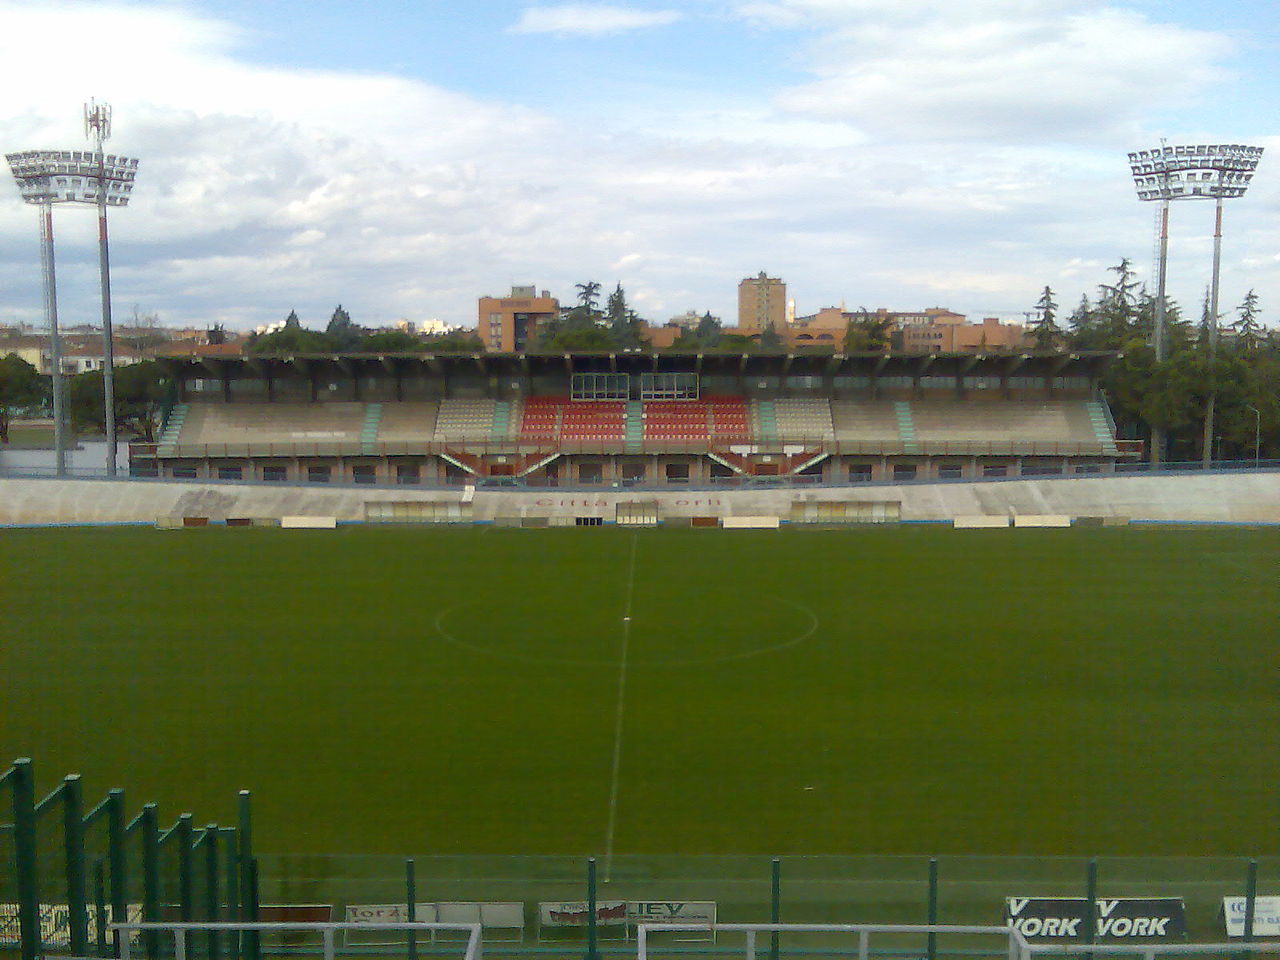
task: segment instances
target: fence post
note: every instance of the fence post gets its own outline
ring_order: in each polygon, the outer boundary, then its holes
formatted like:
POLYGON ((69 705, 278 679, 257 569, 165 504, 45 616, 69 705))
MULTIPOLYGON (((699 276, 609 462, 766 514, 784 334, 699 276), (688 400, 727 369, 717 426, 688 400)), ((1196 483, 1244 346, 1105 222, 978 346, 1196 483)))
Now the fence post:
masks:
MULTIPOLYGON (((780 858, 774 857, 771 861, 771 896, 770 923, 775 924, 780 923, 781 880, 781 867, 780 858)), ((770 960, 779 960, 780 942, 779 931, 771 931, 770 952, 770 960)))
POLYGON ((592 857, 587 859, 587 943, 586 960, 598 960, 597 902, 596 859, 592 857))
MULTIPOLYGON (((159 832, 157 805, 153 802, 143 805, 140 825, 142 848, 143 884, 143 920, 157 923, 160 919, 159 832)), ((154 930, 147 930, 144 936, 145 955, 151 960, 159 960, 159 933, 154 930)))
MULTIPOLYGON (((416 887, 415 862, 411 857, 405 860, 405 879, 407 916, 410 923, 416 922, 417 918, 416 909, 416 887)), ((409 929, 407 940, 408 960, 417 960, 417 939, 415 930, 409 929)))
MULTIPOLYGON (((1085 931, 1085 942, 1091 945, 1096 942, 1097 889, 1098 867, 1096 858, 1090 858, 1087 864, 1086 878, 1085 931)), ((1093 953, 1085 953, 1086 960, 1092 960, 1093 953)))
POLYGON ((97 946, 96 953, 98 957, 106 957, 109 953, 107 930, 107 906, 105 872, 105 864, 100 858, 95 861, 94 870, 95 928, 97 946))
MULTIPOLYGON (((127 869, 125 843, 125 830, 124 791, 118 788, 109 790, 107 815, 108 821, 108 862, 112 921, 118 923, 129 922, 128 910, 127 869)), ((114 955, 119 958, 122 954, 122 933, 117 930, 112 933, 114 955)))
MULTIPOLYGON (((933 926, 937 924, 938 908, 938 862, 936 858, 930 858, 928 868, 928 888, 927 921, 928 925, 933 926)), ((928 960, 936 960, 936 934, 932 931, 928 934, 927 943, 927 954, 928 960)))
MULTIPOLYGON (((226 919, 233 921, 239 917, 239 870, 237 857, 238 843, 234 828, 222 828, 221 832, 230 834, 226 846, 224 893, 225 897, 226 919)), ((242 943, 243 931, 228 932, 228 952, 232 960, 243 960, 242 943)))
MULTIPOLYGON (((259 921, 259 907, 260 903, 259 890, 259 864, 256 856, 250 859, 249 888, 247 893, 248 903, 249 919, 254 922, 259 921)), ((252 953, 251 960, 260 960, 260 932, 251 930, 250 948, 252 953)))
MULTIPOLYGON (((250 884, 249 897, 252 913, 251 918, 255 923, 258 919, 259 895, 259 863, 255 856, 251 861, 249 878, 250 884)), ((253 948, 257 952, 260 944, 257 931, 254 931, 253 948)))
POLYGON ((1246 875, 1245 914, 1243 936, 1243 942, 1249 943, 1253 941, 1254 931, 1255 908, 1257 889, 1257 859, 1251 859, 1248 863, 1246 875))
POLYGON ((179 917, 182 922, 191 922, 194 918, 194 886, 192 861, 193 827, 193 814, 184 813, 179 816, 176 828, 178 849, 178 881, 179 917))
MULTIPOLYGON (((218 826, 212 823, 206 826, 202 839, 205 846, 206 919, 216 923, 220 918, 220 909, 218 875, 218 826)), ((208 933, 208 960, 220 960, 220 938, 216 930, 210 929, 208 933)))
POLYGON ((38 878, 34 778, 31 758, 20 758, 13 762, 11 770, 15 869, 17 874, 19 929, 21 945, 21 960, 35 960, 42 952, 38 878))
MULTIPOLYGON (((257 915, 251 895, 252 841, 251 792, 246 789, 238 791, 238 851, 240 878, 240 919, 246 921, 256 921, 257 915)), ((242 954, 244 960, 257 960, 258 935, 256 931, 244 931, 241 936, 242 954)))
POLYGON ((62 795, 64 820, 65 875, 66 879, 70 949, 72 954, 82 956, 88 953, 88 932, 82 787, 80 775, 74 774, 64 778, 62 795))

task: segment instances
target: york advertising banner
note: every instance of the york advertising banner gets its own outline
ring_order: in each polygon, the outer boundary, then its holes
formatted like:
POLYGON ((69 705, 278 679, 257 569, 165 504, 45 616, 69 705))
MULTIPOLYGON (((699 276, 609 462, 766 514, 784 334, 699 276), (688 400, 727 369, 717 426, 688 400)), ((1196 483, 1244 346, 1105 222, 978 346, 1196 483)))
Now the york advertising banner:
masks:
MULTIPOLYGON (((1096 940, 1103 941, 1159 940, 1184 938, 1186 934, 1185 908, 1182 898, 1099 898, 1095 901, 1096 913, 1094 920, 1096 940)), ((1005 900, 1005 920, 1029 940, 1080 940, 1086 936, 1087 898, 1066 898, 1010 897, 1005 900)))
MULTIPOLYGON (((1255 898, 1253 933, 1255 937, 1263 938, 1280 937, 1280 896, 1260 896, 1255 898)), ((1246 897, 1241 896, 1223 897, 1223 911, 1227 936, 1232 937, 1243 937, 1245 932, 1246 897)))
MULTIPOLYGON (((345 921, 351 923, 405 923, 410 922, 408 907, 405 903, 397 904, 348 904, 345 911, 345 921)), ((415 922, 436 922, 436 903, 416 903, 415 908, 415 922)))
MULTIPOLYGON (((586 926, 590 915, 588 902, 582 901, 576 902, 539 902, 539 924, 543 927, 569 927, 586 926)), ((627 921, 627 902, 621 900, 596 902, 596 924, 601 925, 624 925, 627 921)))
POLYGON ((711 901, 629 901, 627 907, 627 917, 629 922, 633 924, 643 923, 652 925, 665 924, 716 923, 716 903, 711 901))

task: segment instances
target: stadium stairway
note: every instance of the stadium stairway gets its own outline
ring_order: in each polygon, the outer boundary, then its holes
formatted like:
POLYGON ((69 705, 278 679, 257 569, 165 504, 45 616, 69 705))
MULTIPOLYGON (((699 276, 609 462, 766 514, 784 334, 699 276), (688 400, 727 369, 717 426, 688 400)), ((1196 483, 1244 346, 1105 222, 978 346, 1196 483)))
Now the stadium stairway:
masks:
POLYGON ((772 400, 763 400, 754 402, 753 407, 756 437, 765 442, 776 442, 778 437, 776 409, 772 400))
POLYGON ((512 410, 510 401, 501 400, 495 403, 490 435, 490 439, 497 441, 509 439, 512 419, 512 410))
POLYGON ((361 453, 371 455, 377 452, 376 446, 382 411, 382 403, 368 403, 366 407, 360 435, 361 453))
POLYGON ((643 450, 644 425, 643 412, 643 401, 633 400, 627 403, 625 413, 625 452, 632 454, 640 454, 643 450))
POLYGON ((157 451, 159 456, 172 456, 174 452, 174 447, 181 432, 189 409, 188 405, 184 403, 179 403, 174 405, 166 422, 159 438, 157 451))
POLYGON ((1097 401, 1091 401, 1086 404, 1086 409, 1095 434, 1105 453, 1109 455, 1116 455, 1115 439, 1111 427, 1111 418, 1101 402, 1097 401))
POLYGON ((899 432, 904 454, 915 454, 920 452, 917 440, 915 426, 909 402, 905 401, 895 401, 894 410, 898 423, 899 432))

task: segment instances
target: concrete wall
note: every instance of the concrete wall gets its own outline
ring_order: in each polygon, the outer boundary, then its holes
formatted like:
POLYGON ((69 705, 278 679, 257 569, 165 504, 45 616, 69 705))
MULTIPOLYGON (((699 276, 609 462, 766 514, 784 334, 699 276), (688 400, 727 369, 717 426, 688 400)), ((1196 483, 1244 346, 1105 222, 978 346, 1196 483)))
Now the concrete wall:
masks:
MULTIPOLYGON (((1039 514, 1116 517, 1158 521, 1280 522, 1280 472, 1168 477, 1090 477, 974 483, 913 484, 839 488, 726 491, 612 490, 591 492, 569 491, 479 490, 474 495, 474 519, 484 521, 500 517, 599 516, 612 521, 619 502, 657 501, 661 517, 789 515, 793 500, 869 501, 901 500, 903 521, 949 520, 957 516, 1039 514)), ((0 479, 0 524, 155 522, 160 517, 204 516, 216 521, 230 517, 333 516, 342 521, 363 521, 368 501, 458 501, 464 498, 463 490, 369 489, 154 482, 0 479)))

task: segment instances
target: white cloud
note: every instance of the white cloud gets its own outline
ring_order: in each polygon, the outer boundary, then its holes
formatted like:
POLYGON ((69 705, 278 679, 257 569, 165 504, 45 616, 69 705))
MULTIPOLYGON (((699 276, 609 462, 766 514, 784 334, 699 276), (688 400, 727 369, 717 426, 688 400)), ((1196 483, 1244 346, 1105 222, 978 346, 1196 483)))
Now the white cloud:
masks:
MULTIPOLYGON (((570 103, 562 117, 387 74, 270 68, 239 57, 237 30, 172 6, 41 5, 0 1, 0 86, 8 92, 0 127, 2 149, 80 145, 79 104, 91 94, 114 104, 115 148, 143 160, 133 205, 111 215, 117 310, 157 310, 166 321, 250 326, 297 309, 307 323, 320 325, 340 301, 365 325, 430 317, 474 323, 477 296, 528 281, 570 298, 575 281, 623 282, 640 312, 657 320, 690 308, 733 316, 736 280, 763 269, 786 279, 802 313, 829 304, 903 307, 941 304, 976 313, 1027 308, 1050 282, 1065 305, 1106 278, 1104 267, 1127 255, 1142 265, 1150 248, 1150 210, 1134 201, 1122 152, 1085 122, 1069 149, 1047 137, 1030 137, 1037 91, 1000 91, 993 78, 1003 51, 1067 41, 1036 33, 1035 25, 1084 16, 1096 36, 1108 11, 1065 0, 1021 15, 1022 4, 810 0, 778 2, 821 36, 811 52, 816 81, 787 91, 776 104, 738 91, 731 102, 706 89, 685 101, 673 96, 604 125, 580 119, 570 103), (971 99, 989 109, 1002 95, 1018 117, 998 142, 973 135, 975 121, 940 118, 935 143, 909 142, 898 126, 939 112, 963 115, 969 99, 953 97, 939 108, 925 94, 947 95, 934 73, 920 77, 911 49, 918 42, 933 61, 950 45, 955 70, 972 70, 971 99), (866 83, 867 63, 886 75, 886 103, 861 105, 837 97, 844 85, 866 83), (22 38, 60 36, 60 69, 39 85, 47 50, 22 38), (856 49, 873 26, 883 37, 853 66, 840 62, 856 49), (834 84, 827 108, 819 97, 824 83, 834 84), (111 34, 110 50, 92 38, 111 34)), ((1256 286, 1271 317, 1280 302, 1280 230, 1266 214, 1280 199, 1267 159, 1248 198, 1228 211, 1223 303, 1234 303, 1256 286)), ((1065 92, 1056 112, 1115 113, 1132 125, 1163 95, 1137 83, 1153 53, 1136 51, 1104 64, 1083 56, 1054 82, 1087 87, 1093 94, 1065 92), (1111 83, 1136 102, 1115 107, 1111 83)), ((11 190, 0 190, 0 319, 38 319, 40 303, 34 218, 11 190)), ((90 211, 58 211, 60 294, 68 322, 96 315, 95 224, 90 211)), ((1191 304, 1204 284, 1209 207, 1175 211, 1174 295, 1191 304)), ((1192 48, 1210 53, 1222 41, 1194 33, 1192 48)), ((1012 63, 1015 85, 1036 71, 1012 63)))
POLYGON ((1153 21, 1135 12, 1103 6, 1089 0, 988 0, 898 3, 887 0, 763 0, 739 7, 739 15, 760 26, 812 27, 821 37, 812 45, 808 65, 816 79, 781 92, 776 101, 783 110, 828 119, 841 119, 880 139, 947 142, 982 140, 993 142, 1100 142, 1135 133, 1140 119, 1154 108, 1183 103, 1222 77, 1212 65, 1232 50, 1224 35, 1153 21))
POLYGON ((521 34, 552 34, 564 36, 597 36, 668 25, 682 19, 682 13, 672 10, 647 11, 609 5, 583 4, 564 4, 566 5, 531 7, 523 10, 519 20, 509 28, 509 32, 521 34))

